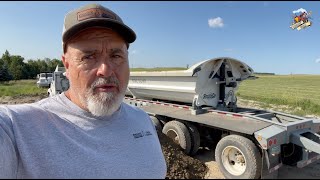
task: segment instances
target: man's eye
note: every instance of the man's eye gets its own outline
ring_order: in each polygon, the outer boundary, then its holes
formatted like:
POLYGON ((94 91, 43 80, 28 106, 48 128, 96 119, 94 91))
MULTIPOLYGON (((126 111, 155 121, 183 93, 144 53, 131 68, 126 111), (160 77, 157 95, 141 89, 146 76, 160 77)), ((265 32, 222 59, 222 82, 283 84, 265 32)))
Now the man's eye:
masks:
POLYGON ((122 56, 120 55, 112 55, 112 58, 122 58, 122 56))
POLYGON ((96 57, 93 55, 86 55, 82 57, 84 58, 82 59, 87 60, 94 59, 96 57))

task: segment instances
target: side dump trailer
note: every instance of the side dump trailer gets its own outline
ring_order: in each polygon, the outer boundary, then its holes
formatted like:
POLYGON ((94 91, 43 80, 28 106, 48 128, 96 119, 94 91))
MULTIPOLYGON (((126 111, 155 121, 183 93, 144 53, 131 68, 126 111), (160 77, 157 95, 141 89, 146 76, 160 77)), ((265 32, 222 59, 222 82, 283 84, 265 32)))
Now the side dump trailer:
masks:
POLYGON ((241 81, 254 78, 252 68, 237 59, 222 57, 204 61, 196 64, 185 71, 139 72, 131 72, 128 88, 124 102, 145 110, 151 117, 158 131, 167 135, 180 145, 186 154, 195 155, 200 147, 215 148, 215 159, 221 171, 226 178, 277 178, 278 169, 284 164, 301 168, 320 159, 320 120, 316 119, 309 119, 280 112, 238 107, 237 103, 236 92, 241 81))
POLYGON ((195 106, 207 106, 216 107, 221 104, 223 98, 225 103, 236 103, 235 91, 238 89, 238 84, 243 80, 248 78, 252 75, 253 71, 249 66, 244 63, 234 59, 229 58, 227 59, 217 59, 207 60, 196 64, 184 71, 171 71, 149 72, 131 72, 127 95, 132 95, 136 98, 145 99, 158 99, 174 101, 185 103, 191 103, 195 100, 195 106), (222 66, 225 72, 225 75, 221 77, 218 71, 222 66), (198 98, 194 99, 195 95, 198 98), (223 91, 219 88, 225 89, 223 91))

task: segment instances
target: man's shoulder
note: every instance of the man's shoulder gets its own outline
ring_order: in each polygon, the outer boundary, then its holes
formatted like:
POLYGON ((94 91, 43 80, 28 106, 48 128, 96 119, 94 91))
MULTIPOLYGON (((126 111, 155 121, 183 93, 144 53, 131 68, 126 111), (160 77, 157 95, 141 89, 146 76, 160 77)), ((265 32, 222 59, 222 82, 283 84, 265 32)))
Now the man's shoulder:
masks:
POLYGON ((33 103, 26 103, 24 104, 14 104, 4 105, 0 105, 0 127, 2 123, 6 124, 8 126, 12 126, 12 123, 14 123, 17 121, 19 121, 24 118, 29 119, 31 118, 29 117, 33 117, 37 116, 37 111, 35 107, 34 108, 33 103))
POLYGON ((20 112, 25 111, 29 109, 34 109, 34 103, 24 103, 22 104, 13 104, 1 105, 0 108, 0 112, 8 112, 6 113, 11 112, 20 112))
POLYGON ((40 100, 40 101, 34 103, 34 105, 39 107, 40 108, 44 110, 49 110, 49 111, 53 108, 61 106, 63 104, 62 101, 61 94, 57 94, 59 95, 56 95, 48 97, 45 98, 40 100))
POLYGON ((30 103, 16 104, 0 105, 0 113, 5 114, 10 116, 11 115, 17 114, 21 115, 31 113, 35 113, 33 112, 44 110, 44 107, 49 105, 52 104, 53 100, 53 98, 51 97, 47 97, 36 102, 30 103))
POLYGON ((147 115, 147 113, 143 110, 135 106, 133 106, 123 102, 123 104, 122 102, 124 108, 125 108, 128 113, 134 113, 143 115, 147 115))
POLYGON ((1 105, 0 108, 0 113, 2 116, 6 116, 10 117, 18 115, 20 116, 22 115, 31 114, 35 112, 35 110, 39 109, 39 107, 34 104, 36 103, 26 103, 22 104, 17 104, 1 105))
POLYGON ((125 111, 126 115, 126 118, 127 116, 129 120, 130 118, 130 122, 134 124, 135 127, 143 127, 147 128, 154 127, 152 123, 152 121, 149 116, 147 112, 142 109, 141 109, 138 107, 127 104, 123 102, 123 107, 125 111))

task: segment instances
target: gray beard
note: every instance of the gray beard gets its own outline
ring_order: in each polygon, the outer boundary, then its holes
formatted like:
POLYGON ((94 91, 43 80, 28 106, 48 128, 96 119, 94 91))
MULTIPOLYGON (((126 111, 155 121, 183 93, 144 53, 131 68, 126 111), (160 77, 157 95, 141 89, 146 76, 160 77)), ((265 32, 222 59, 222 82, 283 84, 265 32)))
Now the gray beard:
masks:
POLYGON ((119 92, 101 92, 94 94, 94 90, 95 86, 102 84, 111 83, 116 84, 118 88, 119 86, 119 81, 114 77, 109 77, 107 78, 100 78, 95 81, 88 90, 85 91, 85 93, 84 97, 80 95, 79 97, 81 101, 87 108, 91 114, 98 117, 105 116, 110 116, 119 109, 125 95, 125 93, 126 87, 122 87, 122 89, 118 89, 121 91, 119 92))
POLYGON ((109 93, 100 93, 96 95, 89 95, 87 99, 87 107, 90 113, 91 112, 94 116, 99 116, 97 117, 104 116, 109 116, 111 115, 118 110, 120 106, 122 101, 125 94, 117 93, 119 94, 109 93))

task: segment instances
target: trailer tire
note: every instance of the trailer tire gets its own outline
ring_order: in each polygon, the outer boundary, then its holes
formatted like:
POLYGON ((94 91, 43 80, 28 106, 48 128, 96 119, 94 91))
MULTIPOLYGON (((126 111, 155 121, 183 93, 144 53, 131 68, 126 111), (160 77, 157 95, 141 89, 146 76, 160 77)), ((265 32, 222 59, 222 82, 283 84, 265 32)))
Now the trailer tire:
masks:
POLYGON ((162 125, 160 121, 158 120, 159 119, 154 116, 150 116, 151 119, 157 131, 158 132, 162 132, 162 125))
POLYGON ((242 136, 238 135, 228 135, 219 141, 216 147, 215 154, 215 158, 220 170, 227 179, 243 179, 241 178, 250 179, 255 179, 260 178, 262 165, 262 158, 260 153, 258 149, 252 141, 242 136))
POLYGON ((191 149, 189 155, 191 155, 191 156, 196 154, 200 146, 200 134, 196 126, 190 123, 186 123, 187 128, 188 127, 191 139, 191 149))
POLYGON ((188 155, 190 153, 191 147, 192 142, 191 141, 190 133, 186 125, 181 122, 177 121, 173 120, 175 121, 170 121, 165 124, 162 130, 163 133, 170 138, 183 149, 184 153, 188 155))

